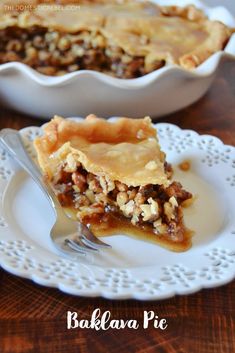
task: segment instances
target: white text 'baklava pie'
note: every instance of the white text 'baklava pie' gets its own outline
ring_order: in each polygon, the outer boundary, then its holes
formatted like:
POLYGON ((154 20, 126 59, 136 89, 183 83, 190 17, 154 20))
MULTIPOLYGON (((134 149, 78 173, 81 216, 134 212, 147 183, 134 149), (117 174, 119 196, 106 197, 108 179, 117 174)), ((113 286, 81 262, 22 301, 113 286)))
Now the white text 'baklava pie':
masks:
POLYGON ((183 219, 183 203, 187 203, 192 197, 191 193, 184 190, 179 182, 172 181, 172 168, 165 160, 165 155, 160 149, 156 133, 156 129, 152 126, 150 118, 138 119, 120 118, 112 122, 90 115, 83 121, 74 121, 56 117, 43 127, 45 133, 34 142, 37 151, 39 164, 45 176, 53 187, 62 206, 69 210, 83 223, 89 226, 96 236, 116 234, 127 234, 154 242, 174 251, 184 251, 190 247, 192 232, 185 227, 183 219))

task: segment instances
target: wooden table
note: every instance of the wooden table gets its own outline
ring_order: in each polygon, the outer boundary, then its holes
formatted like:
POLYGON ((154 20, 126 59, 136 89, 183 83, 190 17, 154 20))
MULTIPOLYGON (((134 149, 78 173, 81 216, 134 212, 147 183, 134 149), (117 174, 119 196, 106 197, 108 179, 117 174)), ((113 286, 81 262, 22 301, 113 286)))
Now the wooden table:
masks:
MULTIPOLYGON (((27 280, 15 277, 0 269, 0 353, 94 353, 104 352, 117 353, 121 352, 156 353, 235 353, 235 281, 223 287, 203 291, 190 296, 183 296, 157 302, 119 301, 112 301, 99 298, 89 299, 70 296, 62 293, 55 289, 41 287, 27 280), (154 310, 156 314, 167 319, 168 327, 164 332, 153 328, 146 330, 140 329, 136 331, 131 329, 102 331, 86 330, 66 330, 66 312, 69 310, 78 312, 81 318, 88 319, 95 308, 99 308, 103 311, 110 310, 113 318, 134 319, 141 320, 144 310, 154 310)), ((169 116, 160 120, 177 124, 182 128, 194 129, 200 133, 211 134, 218 136, 227 144, 235 145, 235 62, 227 61, 221 64, 218 76, 213 86, 206 96, 194 105, 180 112, 169 116)), ((0 117, 0 129, 6 127, 20 128, 30 125, 39 125, 43 122, 1 108, 0 117)))

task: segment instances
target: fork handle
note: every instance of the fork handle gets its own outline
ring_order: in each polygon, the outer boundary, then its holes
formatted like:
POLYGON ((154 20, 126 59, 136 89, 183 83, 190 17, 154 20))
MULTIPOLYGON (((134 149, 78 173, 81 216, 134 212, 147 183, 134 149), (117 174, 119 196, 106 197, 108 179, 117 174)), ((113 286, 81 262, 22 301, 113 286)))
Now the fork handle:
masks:
POLYGON ((4 129, 0 131, 0 142, 7 151, 21 166, 34 180, 38 185, 52 204, 53 208, 61 207, 54 192, 49 184, 44 180, 43 176, 40 171, 36 165, 29 156, 24 146, 22 138, 20 134, 17 130, 11 129, 4 129))

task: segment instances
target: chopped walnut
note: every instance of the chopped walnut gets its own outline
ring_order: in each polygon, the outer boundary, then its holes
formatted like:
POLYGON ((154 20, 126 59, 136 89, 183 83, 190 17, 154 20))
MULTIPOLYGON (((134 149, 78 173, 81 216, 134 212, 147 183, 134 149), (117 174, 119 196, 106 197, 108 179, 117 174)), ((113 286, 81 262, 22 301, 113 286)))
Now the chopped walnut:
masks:
POLYGON ((76 159, 72 153, 69 153, 66 158, 66 166, 65 164, 64 170, 69 173, 71 173, 76 172, 77 168, 81 165, 80 164, 76 159))
POLYGON ((123 212, 125 216, 131 216, 134 210, 135 205, 133 200, 131 200, 126 204, 122 205, 120 208, 122 212, 123 212))
POLYGON ((136 225, 140 220, 140 216, 142 212, 141 208, 137 206, 134 207, 133 215, 131 219, 131 223, 134 225, 136 225))
POLYGON ((119 192, 117 195, 117 200, 116 198, 118 206, 120 207, 126 204, 129 200, 128 194, 125 192, 119 192))
POLYGON ((101 185, 100 184, 96 177, 90 173, 89 173, 87 177, 87 181, 88 183, 89 189, 96 193, 101 193, 102 191, 101 185))
POLYGON ((158 218, 153 224, 154 227, 156 228, 162 225, 162 218, 158 218))
POLYGON ((170 184, 164 191, 170 199, 171 196, 174 196, 177 200, 178 203, 180 203, 192 197, 192 194, 188 192, 183 189, 181 184, 178 182, 174 182, 170 184))
POLYGON ((76 193, 80 193, 80 190, 77 185, 73 185, 72 187, 75 192, 76 193))
POLYGON ((153 198, 149 198, 148 201, 151 207, 151 210, 152 214, 158 217, 159 215, 159 208, 158 204, 153 198))
POLYGON ((85 206, 89 206, 91 203, 89 199, 84 195, 82 195, 78 194, 74 199, 75 204, 75 208, 79 208, 85 206))
POLYGON ((165 202, 164 205, 164 212, 169 222, 170 221, 173 219, 175 219, 175 217, 174 208, 170 202, 165 202))
POLYGON ((103 193, 97 193, 99 194, 95 194, 95 199, 97 203, 101 203, 105 205, 109 204, 108 203, 108 200, 107 196, 103 193))
POLYGON ((144 204, 147 198, 142 194, 142 193, 138 192, 135 197, 135 199, 134 199, 136 204, 139 205, 140 205, 144 204))
POLYGON ((131 219, 131 223, 134 225, 137 225, 139 221, 139 216, 137 215, 133 215, 131 219))
POLYGON ((175 197, 173 195, 169 200, 169 202, 172 206, 174 208, 178 206, 178 203, 175 197))
POLYGON ((51 58, 51 53, 48 52, 44 50, 40 50, 39 52, 38 50, 38 57, 40 61, 44 62, 48 60, 49 60, 50 56, 51 58))
POLYGON ((167 225, 166 224, 162 224, 162 219, 160 218, 153 223, 154 231, 155 234, 166 234, 168 229, 167 225))
POLYGON ((30 47, 26 49, 26 57, 30 60, 39 58, 38 57, 38 52, 35 48, 31 47, 30 47))
POLYGON ((115 185, 118 191, 125 192, 123 191, 127 192, 128 190, 128 186, 118 181, 117 182, 116 180, 115 185))
POLYGON ((140 205, 140 207, 142 211, 141 215, 143 216, 143 221, 147 221, 151 220, 152 216, 151 210, 151 206, 148 204, 142 204, 144 205, 140 205))
POLYGON ((77 171, 72 173, 72 179, 74 183, 78 188, 80 192, 84 192, 87 188, 87 186, 86 177, 82 174, 79 172, 77 171))
POLYGON ((68 37, 62 37, 59 41, 57 46, 58 46, 59 49, 63 51, 69 49, 71 47, 71 43, 68 37))
POLYGON ((135 189, 131 189, 133 190, 128 190, 127 192, 129 200, 131 200, 135 199, 135 198, 137 194, 137 190, 135 189))
POLYGON ((142 211, 143 221, 152 221, 156 220, 159 216, 159 211, 158 213, 159 208, 158 207, 158 203, 151 198, 148 199, 149 204, 146 204, 140 205, 140 207, 142 211))
POLYGON ((18 40, 12 39, 14 40, 10 40, 7 45, 6 48, 7 51, 14 51, 18 52, 19 51, 22 49, 22 42, 21 44, 20 40, 18 40))
POLYGON ((97 202, 95 195, 93 191, 89 189, 88 188, 85 192, 86 197, 89 199, 90 203, 92 203, 92 204, 96 202, 97 202))
POLYGON ((80 221, 83 222, 84 222, 86 218, 91 218, 95 215, 99 214, 103 214, 104 212, 104 206, 100 204, 94 204, 90 206, 84 206, 80 207, 78 213, 77 211, 77 216, 80 221))
POLYGON ((115 189, 115 184, 112 180, 108 179, 107 179, 103 176, 101 176, 100 179, 100 184, 103 190, 103 191, 106 195, 111 191, 115 189))

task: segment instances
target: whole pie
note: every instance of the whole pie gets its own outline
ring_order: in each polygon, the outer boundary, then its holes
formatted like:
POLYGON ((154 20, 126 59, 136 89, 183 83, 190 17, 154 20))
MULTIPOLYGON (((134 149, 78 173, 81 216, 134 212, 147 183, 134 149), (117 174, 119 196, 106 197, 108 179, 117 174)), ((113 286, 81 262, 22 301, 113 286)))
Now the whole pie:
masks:
POLYGON ((43 135, 37 138, 34 142, 38 156, 38 160, 45 176, 52 186, 61 204, 69 214, 90 227, 96 236, 101 236, 122 233, 150 241, 175 251, 183 251, 191 247, 191 238, 192 232, 185 227, 183 219, 183 205, 189 202, 192 198, 192 194, 184 190, 180 183, 172 180, 172 169, 165 159, 165 155, 160 149, 155 129, 152 125, 149 116, 142 119, 136 119, 120 118, 114 122, 110 122, 90 114, 84 121, 78 122, 56 117, 45 126, 43 135))
POLYGON ((62 0, 58 1, 42 0, 2 0, 0 6, 0 64, 15 61, 26 64, 46 75, 61 75, 78 70, 96 70, 120 78, 137 78, 169 64, 176 64, 188 69, 192 69, 196 67, 214 53, 223 49, 233 31, 218 21, 210 21, 201 10, 197 9, 193 6, 182 7, 174 6, 159 6, 147 1, 96 1, 62 0))

